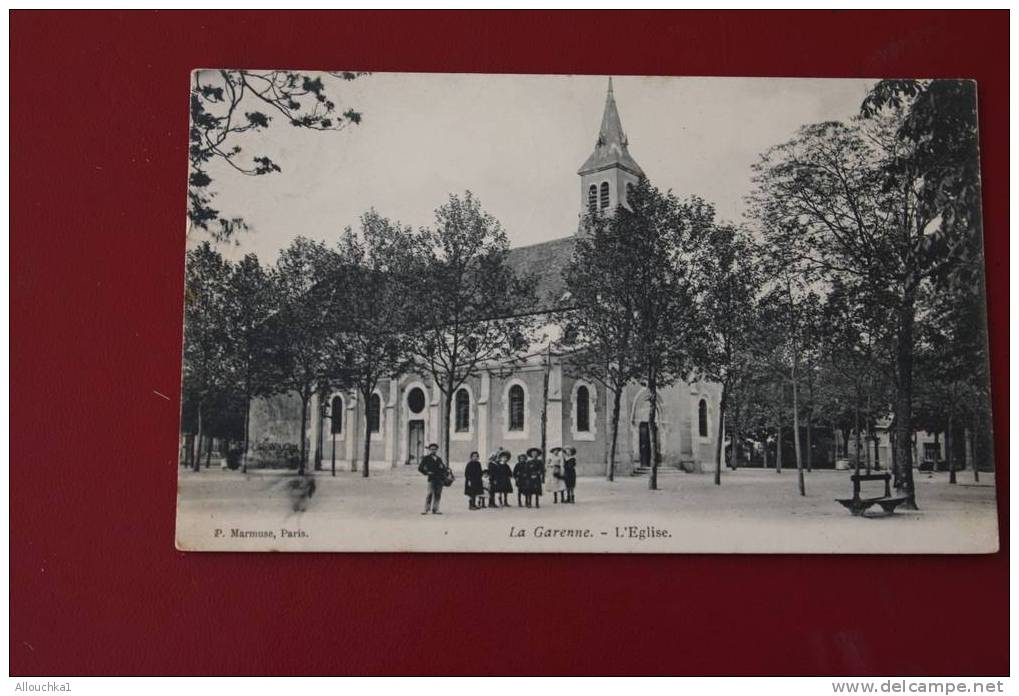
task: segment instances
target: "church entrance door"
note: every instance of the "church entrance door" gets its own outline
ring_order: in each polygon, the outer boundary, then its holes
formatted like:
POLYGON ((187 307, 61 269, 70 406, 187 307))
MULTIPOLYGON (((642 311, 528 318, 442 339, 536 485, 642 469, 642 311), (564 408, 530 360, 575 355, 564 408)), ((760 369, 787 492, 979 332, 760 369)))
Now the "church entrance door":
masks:
POLYGON ((640 466, 646 468, 651 467, 651 445, 649 425, 647 421, 639 422, 639 448, 640 466))
POLYGON ((425 444, 424 440, 425 434, 424 420, 409 420, 408 437, 408 457, 407 464, 417 466, 423 454, 425 444))

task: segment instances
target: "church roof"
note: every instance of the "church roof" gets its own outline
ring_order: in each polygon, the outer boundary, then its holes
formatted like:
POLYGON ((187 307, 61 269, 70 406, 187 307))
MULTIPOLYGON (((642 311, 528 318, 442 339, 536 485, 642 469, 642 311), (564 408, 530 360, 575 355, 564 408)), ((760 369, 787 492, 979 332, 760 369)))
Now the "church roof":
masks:
POLYGON ((614 97, 611 76, 610 78, 603 116, 595 149, 577 172, 581 175, 614 166, 618 166, 627 170, 637 176, 642 176, 643 172, 628 151, 628 141, 622 127, 620 118, 614 97))
POLYGON ((538 304, 536 311, 550 310, 561 303, 566 293, 566 288, 563 279, 563 272, 571 259, 575 243, 574 235, 527 246, 509 249, 506 264, 519 276, 533 276, 536 282, 535 293, 538 304))

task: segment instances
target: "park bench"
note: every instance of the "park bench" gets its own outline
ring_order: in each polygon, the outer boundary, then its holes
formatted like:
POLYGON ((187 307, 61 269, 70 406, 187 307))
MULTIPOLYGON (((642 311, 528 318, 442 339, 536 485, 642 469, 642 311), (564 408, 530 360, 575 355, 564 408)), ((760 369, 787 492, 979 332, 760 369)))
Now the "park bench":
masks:
POLYGON ((886 472, 877 474, 863 474, 857 473, 850 476, 853 483, 853 494, 852 498, 835 499, 855 516, 859 516, 872 506, 876 504, 880 506, 886 514, 890 515, 894 513, 896 507, 906 501, 905 496, 892 496, 890 484, 891 474, 886 472), (861 498, 861 482, 867 481, 884 481, 884 495, 879 497, 861 498))

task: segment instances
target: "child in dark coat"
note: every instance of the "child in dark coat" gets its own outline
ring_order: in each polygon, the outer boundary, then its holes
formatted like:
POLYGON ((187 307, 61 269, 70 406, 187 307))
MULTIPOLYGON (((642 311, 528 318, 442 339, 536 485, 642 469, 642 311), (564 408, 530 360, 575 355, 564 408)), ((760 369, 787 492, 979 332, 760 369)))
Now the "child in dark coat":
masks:
POLYGON ((466 464, 464 472, 465 480, 465 495, 469 497, 469 509, 474 510, 479 508, 476 502, 476 498, 484 495, 483 474, 483 470, 477 452, 472 452, 468 463, 466 464))
POLYGON ((510 452, 504 450, 498 453, 495 470, 495 477, 494 481, 490 482, 493 491, 493 495, 498 494, 500 503, 502 507, 508 507, 508 494, 513 493, 512 477, 513 475, 509 463, 511 456, 510 452))
POLYGON ((525 496, 526 506, 531 508, 532 498, 535 504, 535 507, 540 508, 540 499, 542 492, 542 488, 545 476, 545 468, 543 460, 541 458, 542 450, 538 448, 530 448, 527 453, 529 458, 526 463, 527 481, 527 488, 525 496))
POLYGON ((529 499, 528 486, 528 463, 526 454, 520 454, 517 461, 512 470, 512 476, 516 483, 518 500, 518 507, 523 507, 522 498, 526 493, 529 499))
POLYGON ((566 489, 566 503, 575 503, 574 493, 576 484, 576 449, 572 447, 568 447, 564 450, 566 457, 563 468, 564 470, 563 476, 566 489))

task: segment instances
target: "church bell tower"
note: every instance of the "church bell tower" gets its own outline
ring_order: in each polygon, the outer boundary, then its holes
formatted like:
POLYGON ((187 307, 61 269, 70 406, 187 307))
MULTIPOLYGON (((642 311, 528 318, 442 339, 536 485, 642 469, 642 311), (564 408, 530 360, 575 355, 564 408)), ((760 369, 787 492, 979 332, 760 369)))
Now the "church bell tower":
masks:
POLYGON ((595 149, 578 171, 581 181, 581 215, 597 211, 610 214, 620 205, 626 205, 628 187, 636 185, 643 172, 628 151, 628 141, 622 127, 614 96, 612 81, 610 76, 604 110, 595 149))

